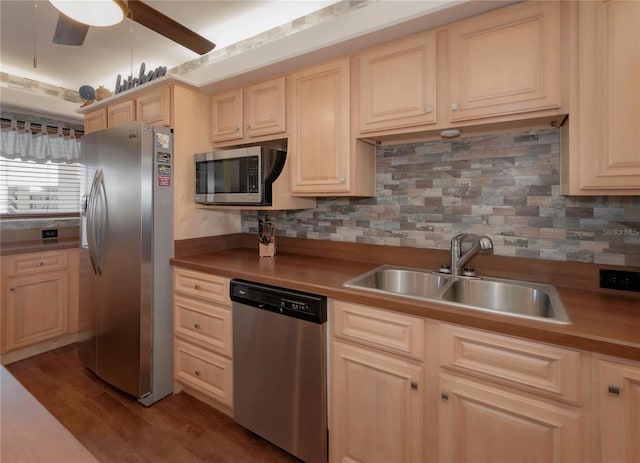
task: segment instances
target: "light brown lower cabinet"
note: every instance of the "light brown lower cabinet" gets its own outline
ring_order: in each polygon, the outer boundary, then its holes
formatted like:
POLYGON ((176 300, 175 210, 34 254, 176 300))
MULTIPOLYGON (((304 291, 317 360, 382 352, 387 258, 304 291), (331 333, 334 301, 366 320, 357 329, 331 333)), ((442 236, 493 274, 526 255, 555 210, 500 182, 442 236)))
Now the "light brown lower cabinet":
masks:
POLYGON ((69 278, 66 270, 57 271, 25 276, 10 277, 7 282, 8 288, 6 311, 6 350, 12 350, 30 345, 65 334, 67 330, 67 310, 69 278))
POLYGON ((229 297, 229 279, 191 270, 177 268, 174 272, 174 393, 184 391, 232 416, 233 402, 232 326, 231 305, 229 297))
POLYGON ((331 463, 356 462, 424 462, 489 463, 506 462, 585 463, 636 462, 640 454, 639 445, 640 363, 598 358, 593 353, 402 314, 393 311, 333 300, 331 304, 330 415, 330 459, 331 463))
POLYGON ((625 361, 621 359, 596 357, 594 360, 595 384, 594 398, 597 403, 595 410, 596 422, 594 426, 598 438, 594 440, 598 445, 595 461, 603 463, 615 462, 620 463, 634 463, 640 461, 640 362, 625 361))
POLYGON ((8 363, 76 341, 72 335, 78 331, 78 249, 60 250, 10 255, 2 257, 1 326, 3 363, 8 363))
POLYGON ((439 356, 440 360, 439 387, 439 462, 475 463, 522 462, 538 463, 583 462, 589 458, 588 441, 584 441, 583 433, 589 430, 583 420, 582 404, 589 391, 588 358, 579 351, 469 328, 442 323, 439 328, 439 356))
POLYGON ((331 301, 331 322, 333 333, 331 348, 330 425, 330 458, 332 462, 424 462, 424 368, 421 360, 424 349, 424 321, 419 318, 341 301, 331 301))

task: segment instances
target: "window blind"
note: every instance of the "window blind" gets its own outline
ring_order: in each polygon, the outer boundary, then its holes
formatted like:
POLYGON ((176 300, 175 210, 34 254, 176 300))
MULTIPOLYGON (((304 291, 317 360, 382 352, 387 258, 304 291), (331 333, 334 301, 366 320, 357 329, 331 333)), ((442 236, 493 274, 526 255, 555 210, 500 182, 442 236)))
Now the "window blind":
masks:
POLYGON ((49 160, 45 163, 39 163, 17 159, 8 159, 0 156, 0 214, 29 214, 78 213, 80 209, 80 192, 81 172, 80 163, 53 163, 49 160))

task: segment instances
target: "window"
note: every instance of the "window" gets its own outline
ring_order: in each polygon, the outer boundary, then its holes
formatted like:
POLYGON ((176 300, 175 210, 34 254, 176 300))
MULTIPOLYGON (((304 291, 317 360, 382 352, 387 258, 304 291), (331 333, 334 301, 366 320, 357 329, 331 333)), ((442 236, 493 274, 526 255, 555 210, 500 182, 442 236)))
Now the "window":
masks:
POLYGON ((81 141, 76 135, 76 130, 53 126, 48 122, 21 121, 2 117, 2 127, 0 134, 0 214, 26 215, 37 214, 47 215, 58 214, 77 214, 80 210, 81 167, 79 163, 81 148, 81 141))
POLYGON ((54 163, 50 161, 39 163, 17 159, 10 159, 0 156, 0 214, 29 214, 78 213, 80 209, 80 189, 81 169, 79 163, 54 163))

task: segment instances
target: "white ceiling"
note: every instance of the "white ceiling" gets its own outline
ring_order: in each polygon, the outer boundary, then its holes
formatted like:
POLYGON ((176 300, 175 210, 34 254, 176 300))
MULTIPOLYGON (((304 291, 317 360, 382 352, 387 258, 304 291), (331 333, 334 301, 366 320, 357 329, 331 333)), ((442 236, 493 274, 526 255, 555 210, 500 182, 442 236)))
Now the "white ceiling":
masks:
MULTIPOLYGON (((199 55, 134 22, 126 20, 115 26, 100 28, 95 26, 90 29, 82 46, 57 45, 52 42, 59 12, 46 0, 0 0, 0 61, 2 71, 12 75, 23 77, 73 90, 85 84, 96 87, 103 84, 113 91, 117 74, 127 77, 132 72, 137 76, 141 61, 145 62, 147 70, 164 65, 169 69, 183 63, 196 59, 199 55), (34 69, 34 55, 38 64, 34 69)), ((215 43, 217 49, 225 47, 333 4, 338 0, 242 0, 208 1, 144 0, 147 4, 215 43)))

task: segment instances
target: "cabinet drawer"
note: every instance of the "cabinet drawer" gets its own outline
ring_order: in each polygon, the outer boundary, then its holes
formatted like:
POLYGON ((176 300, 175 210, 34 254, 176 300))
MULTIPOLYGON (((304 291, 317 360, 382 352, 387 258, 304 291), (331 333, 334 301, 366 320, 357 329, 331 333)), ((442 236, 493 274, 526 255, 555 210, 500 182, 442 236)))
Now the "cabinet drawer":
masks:
POLYGON ((66 269, 68 265, 67 251, 49 251, 47 252, 33 253, 14 255, 6 257, 6 268, 7 276, 14 276, 26 274, 30 274, 36 272, 42 272, 66 269))
POLYGON ((335 336, 341 338, 376 347, 391 352, 421 360, 424 355, 424 319, 339 301, 333 301, 333 328, 335 336))
POLYGON ((213 399, 231 407, 233 403, 233 380, 232 363, 230 359, 215 354, 177 339, 174 344, 174 358, 175 378, 182 383, 213 399))
POLYGON ((524 389, 546 394, 575 403, 580 402, 580 353, 576 351, 500 335, 449 325, 442 324, 440 349, 442 366, 496 380, 524 389))
POLYGON ((181 269, 177 269, 174 273, 174 290, 181 293, 220 303, 227 306, 231 305, 229 293, 229 279, 199 272, 181 269))
POLYGON ((204 303, 176 295, 174 299, 174 329, 176 335, 226 356, 231 358, 232 352, 231 329, 231 312, 229 308, 204 303))

